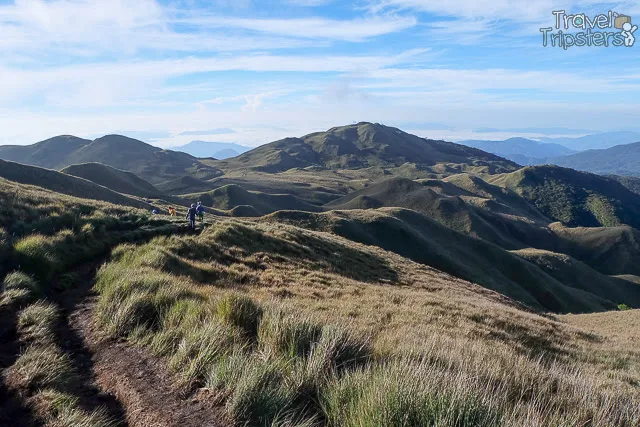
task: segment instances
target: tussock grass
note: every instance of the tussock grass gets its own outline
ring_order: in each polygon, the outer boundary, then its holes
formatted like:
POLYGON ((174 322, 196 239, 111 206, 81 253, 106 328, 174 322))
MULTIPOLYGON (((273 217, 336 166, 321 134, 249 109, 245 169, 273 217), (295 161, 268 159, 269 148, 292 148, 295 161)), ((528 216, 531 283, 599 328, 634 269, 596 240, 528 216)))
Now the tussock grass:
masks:
POLYGON ((24 305, 36 299, 41 293, 41 289, 37 282, 30 276, 20 271, 15 271, 6 275, 3 281, 3 292, 0 298, 0 306, 5 305, 24 305))
POLYGON ((18 329, 22 339, 31 342, 40 344, 55 341, 54 329, 59 318, 59 311, 56 305, 43 301, 39 301, 28 306, 19 313, 18 320, 18 329))
POLYGON ((78 397, 69 394, 50 389, 39 392, 35 397, 42 412, 47 414, 46 418, 49 425, 57 427, 112 427, 118 425, 115 421, 109 418, 105 410, 100 408, 90 412, 81 408, 78 397))
POLYGON ((249 337, 255 337, 258 331, 258 327, 262 314, 262 309, 255 304, 250 298, 231 294, 221 299, 217 304, 217 313, 219 318, 226 323, 238 327, 249 337))
POLYGON ((50 345, 40 346, 32 345, 23 352, 9 370, 9 376, 13 384, 24 389, 32 390, 53 387, 64 387, 75 381, 75 373, 68 356, 60 351, 55 345, 50 345))

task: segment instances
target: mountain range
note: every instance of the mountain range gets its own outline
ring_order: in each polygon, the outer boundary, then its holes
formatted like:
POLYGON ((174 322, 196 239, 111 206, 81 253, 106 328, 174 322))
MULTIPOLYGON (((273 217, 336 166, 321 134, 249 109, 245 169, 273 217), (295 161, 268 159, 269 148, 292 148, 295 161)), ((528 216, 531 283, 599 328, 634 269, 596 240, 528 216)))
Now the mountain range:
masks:
MULTIPOLYGON (((366 244, 372 244, 504 294, 533 307, 556 311, 597 311, 624 302, 640 305, 640 298, 626 280, 608 276, 640 276, 639 228, 640 196, 615 179, 555 166, 532 166, 521 168, 517 163, 473 147, 421 138, 391 127, 365 122, 303 136, 275 141, 229 159, 197 158, 188 154, 157 148, 134 139, 113 135, 91 141, 67 136, 56 137, 27 147, 0 147, 0 157, 34 166, 4 162, 0 177, 69 194, 150 209, 144 199, 153 199, 163 210, 168 202, 181 207, 200 200, 214 215, 244 217, 269 215, 296 226, 330 232, 366 244), (574 280, 591 274, 600 279, 592 281, 574 280)), ((530 146, 527 154, 537 155, 539 149, 553 149, 557 153, 569 150, 552 144, 518 139, 486 143, 498 148, 508 144, 530 146)))

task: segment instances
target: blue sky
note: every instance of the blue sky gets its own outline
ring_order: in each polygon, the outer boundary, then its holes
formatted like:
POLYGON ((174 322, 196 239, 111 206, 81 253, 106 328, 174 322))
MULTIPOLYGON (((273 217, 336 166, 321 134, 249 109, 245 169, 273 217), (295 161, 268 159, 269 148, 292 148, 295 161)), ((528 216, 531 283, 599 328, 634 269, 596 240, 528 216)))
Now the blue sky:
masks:
POLYGON ((557 0, 360 0, 353 2, 325 0, 222 0, 218 1, 102 0, 0 0, 0 144, 29 144, 60 133, 92 138, 108 133, 125 133, 167 148, 196 139, 235 142, 253 146, 286 136, 300 135, 358 121, 372 121, 397 126, 426 137, 451 139, 513 137, 508 129, 561 127, 588 131, 637 130, 640 87, 640 30, 634 47, 601 47, 543 48, 540 28, 554 25, 553 9, 593 16, 611 10, 631 16, 634 24, 640 22, 640 2, 632 1, 616 2, 557 0), (493 132, 475 133, 479 128, 493 128, 493 132))

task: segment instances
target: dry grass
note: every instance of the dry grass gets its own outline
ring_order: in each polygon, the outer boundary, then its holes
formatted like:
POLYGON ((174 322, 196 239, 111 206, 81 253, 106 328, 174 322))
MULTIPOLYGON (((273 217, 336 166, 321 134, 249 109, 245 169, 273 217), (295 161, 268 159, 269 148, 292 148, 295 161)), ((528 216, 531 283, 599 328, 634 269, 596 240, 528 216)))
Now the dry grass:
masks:
MULTIPOLYGON (((121 246, 99 273, 97 288, 101 295, 98 308, 99 322, 112 335, 128 338, 165 356, 185 387, 206 386, 215 391, 238 424, 265 425, 293 422, 321 425, 371 426, 378 425, 496 425, 521 426, 553 425, 634 426, 640 418, 639 360, 630 357, 622 364, 618 350, 606 351, 609 338, 570 325, 563 321, 523 310, 520 305, 498 294, 379 249, 356 244, 336 236, 279 224, 224 220, 195 237, 158 238, 145 246, 121 246), (593 357, 592 349, 601 348, 601 357, 593 357)), ((634 352, 624 342, 619 347, 634 352)))

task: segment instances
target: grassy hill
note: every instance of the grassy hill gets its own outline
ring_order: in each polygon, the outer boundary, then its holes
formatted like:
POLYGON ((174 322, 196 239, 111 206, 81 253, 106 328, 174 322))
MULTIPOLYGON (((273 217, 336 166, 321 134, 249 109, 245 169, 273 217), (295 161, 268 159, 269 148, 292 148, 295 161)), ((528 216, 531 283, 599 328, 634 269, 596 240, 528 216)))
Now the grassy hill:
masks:
POLYGON ((86 179, 75 177, 56 171, 0 160, 0 178, 24 184, 32 185, 44 188, 59 193, 87 199, 100 200, 125 206, 129 206, 151 210, 152 206, 148 204, 116 192, 86 179))
POLYGON ((615 180, 592 174, 554 166, 533 166, 511 173, 487 177, 488 182, 513 190, 529 201, 544 214, 554 220, 570 226, 583 226, 588 227, 627 225, 640 228, 640 196, 632 192, 615 180))
POLYGON ((0 270, 11 262, 13 272, 0 271, 0 328, 0 367, 3 371, 0 420, 19 425, 111 425, 122 418, 146 425, 179 424, 195 415, 200 425, 297 425, 358 426, 455 425, 460 427, 542 425, 633 425, 640 416, 640 359, 633 324, 637 323, 637 310, 582 316, 550 316, 528 310, 513 299, 375 246, 384 243, 416 257, 428 255, 466 273, 465 261, 474 266, 484 255, 485 275, 519 296, 570 304, 600 305, 588 293, 563 286, 532 264, 484 242, 454 232, 414 212, 397 210, 322 213, 282 212, 260 219, 212 219, 196 233, 186 233, 182 219, 149 218, 144 211, 68 196, 8 181, 0 185, 0 270), (366 240, 366 245, 340 236, 366 240))
POLYGON ((356 169, 372 167, 399 167, 407 163, 430 166, 438 164, 464 164, 469 167, 484 167, 494 172, 516 170, 516 164, 479 150, 452 143, 424 139, 384 125, 368 123, 359 124, 333 128, 325 132, 314 133, 300 138, 288 138, 259 147, 230 160, 216 163, 222 170, 250 169, 273 173, 295 168, 305 168, 311 166, 318 166, 330 169, 356 169))
POLYGON ((640 177, 640 142, 630 143, 632 144, 620 145, 605 149, 590 150, 564 157, 550 159, 549 162, 557 165, 599 174, 609 174, 633 176, 640 177))
POLYGON ((0 158, 43 167, 51 169, 61 169, 72 165, 98 162, 120 170, 132 172, 150 182, 157 183, 188 175, 203 179, 209 179, 221 174, 215 168, 202 164, 195 158, 187 154, 165 150, 152 146, 141 141, 118 135, 108 135, 93 141, 89 141, 67 136, 54 138, 31 145, 16 147, 0 147, 0 158))
POLYGON ((532 307, 559 312, 580 312, 615 308, 617 304, 581 290, 564 285, 535 266, 492 244, 455 231, 416 212, 407 210, 386 208, 377 210, 357 211, 337 211, 326 213, 280 212, 270 215, 273 220, 320 231, 330 232, 360 243, 377 246, 415 261, 494 290, 532 307))
POLYGON ((515 193, 491 185, 478 178, 467 175, 457 175, 451 181, 429 180, 414 181, 400 178, 394 178, 371 185, 325 205, 327 209, 343 210, 350 209, 373 209, 383 207, 400 207, 414 210, 423 214, 454 230, 473 236, 498 245, 506 249, 518 249, 531 246, 534 241, 540 245, 551 245, 554 238, 553 234, 546 226, 549 221, 534 208, 515 193))
POLYGON ((235 210, 236 214, 245 213, 256 213, 263 215, 282 210, 302 210, 314 212, 322 210, 321 208, 304 202, 291 195, 275 195, 248 191, 237 185, 230 184, 205 193, 184 195, 182 197, 189 200, 200 201, 206 206, 222 210, 232 210, 242 206, 242 210, 235 210), (244 207, 251 207, 254 209, 248 209, 244 207))
POLYGON ((162 196, 161 192, 151 184, 133 173, 120 170, 98 163, 86 163, 88 164, 72 165, 61 170, 63 173, 85 179, 111 189, 120 193, 128 194, 136 196, 153 198, 162 196))

